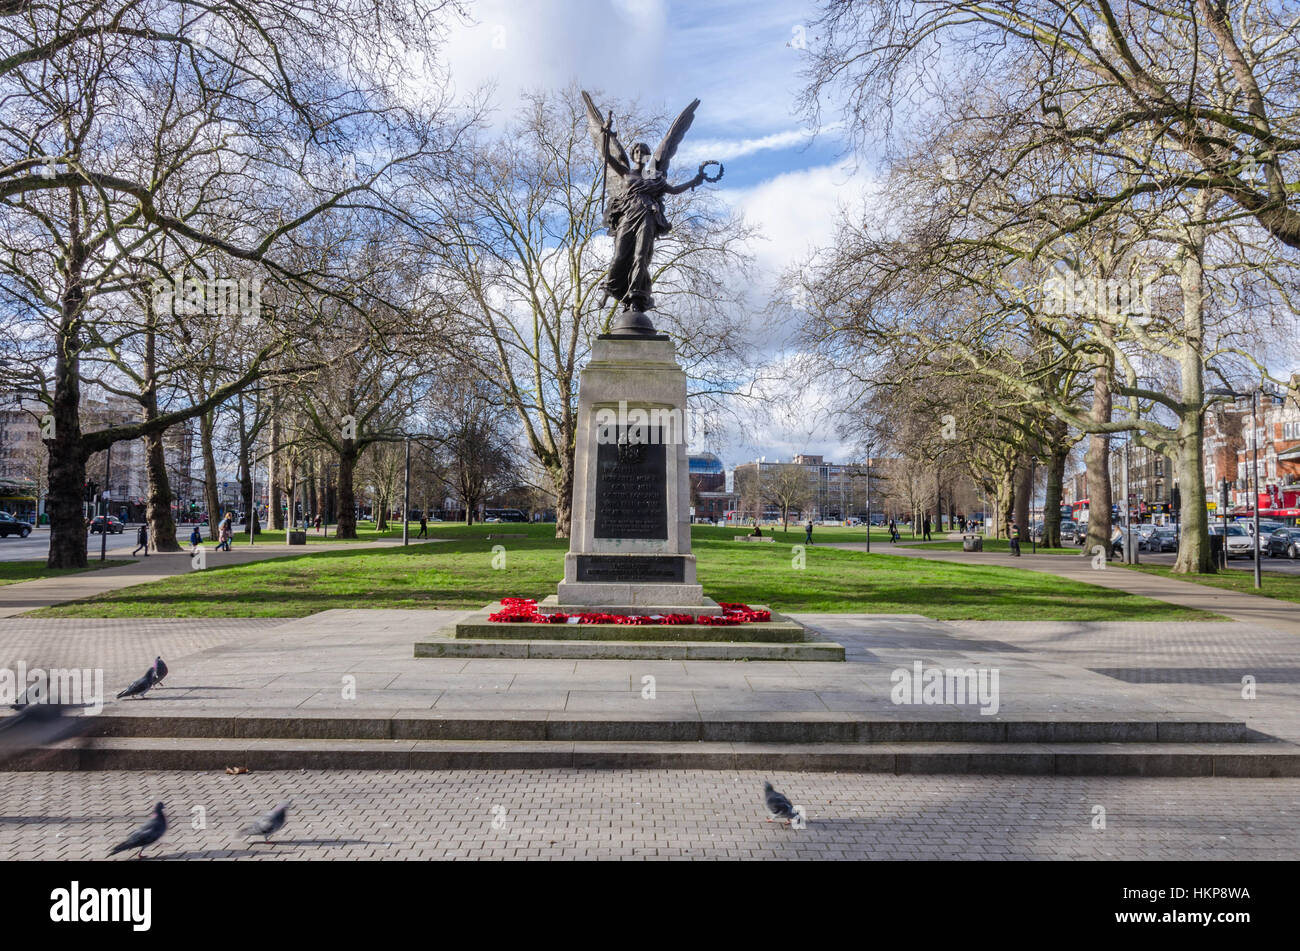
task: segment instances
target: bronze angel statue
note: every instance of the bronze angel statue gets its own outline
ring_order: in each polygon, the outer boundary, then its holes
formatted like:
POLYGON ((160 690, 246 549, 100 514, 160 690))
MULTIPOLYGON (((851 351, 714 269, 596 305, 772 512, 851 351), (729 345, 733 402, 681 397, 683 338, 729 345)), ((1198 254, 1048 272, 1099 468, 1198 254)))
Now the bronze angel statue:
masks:
POLYGON ((608 194, 603 221, 614 241, 613 259, 603 288, 606 299, 611 296, 623 304, 623 311, 612 330, 617 333, 654 333, 654 327, 644 313, 654 308, 651 292, 651 261, 655 240, 671 229, 664 210, 664 195, 676 195, 721 178, 723 169, 719 162, 703 162, 694 178, 674 186, 667 179, 669 165, 694 118, 700 99, 693 100, 674 122, 653 154, 646 143, 636 142, 628 155, 612 129, 612 116, 604 120, 588 93, 583 92, 590 130, 599 156, 603 157, 608 194), (717 174, 709 177, 704 170, 710 165, 719 165, 717 174))

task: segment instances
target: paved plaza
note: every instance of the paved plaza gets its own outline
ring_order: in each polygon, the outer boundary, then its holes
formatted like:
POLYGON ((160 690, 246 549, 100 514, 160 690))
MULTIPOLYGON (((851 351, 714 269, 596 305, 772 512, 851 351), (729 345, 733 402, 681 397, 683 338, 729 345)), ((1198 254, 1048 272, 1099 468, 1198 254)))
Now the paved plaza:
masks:
POLYGON ((167 837, 145 857, 200 860, 495 859, 906 859, 1285 860, 1300 854, 1300 780, 1226 780, 915 776, 650 770, 533 770, 525 771, 281 771, 234 776, 192 772, 0 773, 0 853, 11 859, 98 859, 140 822, 156 799, 165 801, 172 824, 167 837), (806 810, 807 827, 801 831, 766 821, 760 794, 767 778, 806 810), (295 803, 277 846, 258 845, 242 831, 251 819, 287 797, 295 803))

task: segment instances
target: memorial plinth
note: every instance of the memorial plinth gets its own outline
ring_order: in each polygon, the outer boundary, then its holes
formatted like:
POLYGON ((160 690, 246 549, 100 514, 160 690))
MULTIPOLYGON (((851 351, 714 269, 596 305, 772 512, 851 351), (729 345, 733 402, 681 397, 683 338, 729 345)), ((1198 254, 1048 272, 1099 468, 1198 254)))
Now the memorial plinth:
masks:
POLYGON ((717 603, 704 597, 691 550, 686 411, 686 374, 676 361, 674 346, 665 335, 604 336, 595 340, 590 361, 580 377, 570 550, 565 558, 565 575, 554 596, 541 601, 541 607, 573 613, 590 612, 644 614, 719 614, 717 603))

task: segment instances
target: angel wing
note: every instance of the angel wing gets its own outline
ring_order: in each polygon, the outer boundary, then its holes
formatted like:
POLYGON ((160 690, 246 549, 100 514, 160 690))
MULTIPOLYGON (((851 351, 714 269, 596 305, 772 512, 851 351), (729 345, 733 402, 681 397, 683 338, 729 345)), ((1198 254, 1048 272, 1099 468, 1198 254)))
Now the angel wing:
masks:
POLYGON ((583 90, 582 95, 586 105, 588 126, 597 153, 607 165, 611 166, 618 176, 624 175, 629 167, 629 160, 624 148, 612 131, 606 134, 605 127, 606 119, 602 115, 587 92, 583 90))
POLYGON ((654 153, 654 164, 656 171, 666 176, 670 163, 686 133, 692 125, 696 109, 701 102, 697 97, 682 112, 674 122, 654 153))

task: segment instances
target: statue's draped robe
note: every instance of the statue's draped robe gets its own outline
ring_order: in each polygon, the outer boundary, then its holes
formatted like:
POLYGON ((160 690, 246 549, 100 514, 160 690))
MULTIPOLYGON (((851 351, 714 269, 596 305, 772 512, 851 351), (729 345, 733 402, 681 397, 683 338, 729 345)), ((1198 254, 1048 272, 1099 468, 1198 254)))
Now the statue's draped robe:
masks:
POLYGON ((632 172, 622 177, 625 193, 611 202, 606 215, 606 224, 614 238, 613 261, 604 287, 608 294, 623 302, 625 309, 644 311, 654 309, 651 293, 651 259, 655 239, 667 233, 671 227, 664 214, 663 197, 669 186, 666 176, 648 172, 641 175, 632 172))

